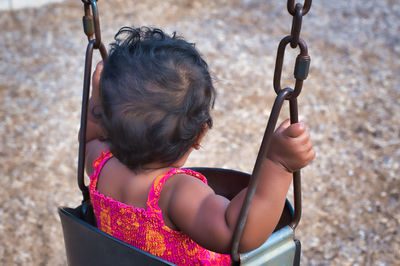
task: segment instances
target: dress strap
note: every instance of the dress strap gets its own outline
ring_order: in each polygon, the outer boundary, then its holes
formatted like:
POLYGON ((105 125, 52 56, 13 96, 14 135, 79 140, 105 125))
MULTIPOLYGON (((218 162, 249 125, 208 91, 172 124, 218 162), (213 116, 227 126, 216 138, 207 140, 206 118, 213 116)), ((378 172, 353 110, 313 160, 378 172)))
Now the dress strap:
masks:
POLYGON ((98 177, 101 171, 101 170, 104 165, 109 159, 113 157, 113 155, 110 151, 106 150, 108 151, 102 151, 101 154, 93 163, 94 172, 93 173, 90 177, 90 185, 89 189, 91 190, 95 190, 97 186, 98 177))
POLYGON ((161 210, 158 205, 159 198, 163 187, 166 181, 173 176, 177 174, 184 174, 192 176, 197 178, 204 182, 206 185, 207 183, 207 179, 201 174, 192 170, 188 169, 184 169, 172 168, 172 169, 165 173, 157 177, 153 183, 148 196, 147 205, 148 208, 161 214, 161 210))

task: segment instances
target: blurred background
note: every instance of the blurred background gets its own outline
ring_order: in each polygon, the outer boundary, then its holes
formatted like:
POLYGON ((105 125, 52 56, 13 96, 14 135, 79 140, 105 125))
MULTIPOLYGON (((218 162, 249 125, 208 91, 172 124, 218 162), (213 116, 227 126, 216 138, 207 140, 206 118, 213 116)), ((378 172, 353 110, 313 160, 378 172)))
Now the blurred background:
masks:
MULTIPOLYGON (((317 153, 316 160, 302 171, 303 215, 295 236, 302 241, 302 265, 400 265, 399 189, 400 135, 400 2, 395 0, 369 1, 344 0, 313 2, 310 12, 303 19, 302 38, 308 43, 311 65, 309 76, 298 99, 300 118, 308 124, 317 153)), ((0 244, 0 265, 65 265, 66 261, 62 231, 57 211, 58 206, 74 207, 80 204, 81 196, 76 183, 77 147, 84 60, 87 39, 82 30, 83 5, 80 0, 49 1, 46 6, 40 1, 0 0, 0 244)), ((286 1, 260 0, 143 0, 139 1, 102 0, 98 2, 103 40, 107 47, 121 26, 157 26, 171 33, 175 31, 197 46, 209 64, 218 94, 214 112, 214 128, 209 132, 202 149, 192 155, 187 166, 223 167, 251 173, 275 94, 272 83, 276 51, 279 41, 290 32, 292 18, 286 10, 286 1)), ((282 85, 293 87, 293 60, 299 51, 287 47, 282 85)), ((284 105, 281 121, 288 116, 288 106, 284 105)), ((101 58, 95 50, 95 62, 101 58)))

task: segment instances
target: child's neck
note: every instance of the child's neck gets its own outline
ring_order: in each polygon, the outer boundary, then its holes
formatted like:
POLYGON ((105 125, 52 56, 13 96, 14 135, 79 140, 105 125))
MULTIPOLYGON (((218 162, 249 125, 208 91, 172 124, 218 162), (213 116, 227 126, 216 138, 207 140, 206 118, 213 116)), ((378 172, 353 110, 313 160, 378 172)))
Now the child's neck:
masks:
POLYGON ((167 167, 157 166, 150 164, 149 165, 143 166, 142 171, 141 171, 136 175, 139 176, 148 177, 153 176, 151 177, 156 177, 166 172, 170 171, 170 170, 175 167, 169 166, 167 167))
POLYGON ((166 166, 165 164, 157 162, 150 163, 143 166, 142 169, 143 171, 138 174, 145 176, 154 175, 158 176, 168 171, 173 168, 182 168, 183 166, 186 162, 189 156, 193 150, 193 148, 190 148, 188 152, 187 152, 179 159, 175 162, 170 165, 166 166))

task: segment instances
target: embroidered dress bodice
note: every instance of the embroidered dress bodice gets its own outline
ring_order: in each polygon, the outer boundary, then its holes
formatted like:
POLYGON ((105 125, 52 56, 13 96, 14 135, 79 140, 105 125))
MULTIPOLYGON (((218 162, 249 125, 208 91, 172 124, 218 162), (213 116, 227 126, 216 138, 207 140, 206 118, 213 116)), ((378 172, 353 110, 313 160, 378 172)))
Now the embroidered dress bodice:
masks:
POLYGON ((96 188, 99 175, 101 170, 104 165, 113 155, 108 151, 102 153, 98 159, 94 161, 93 166, 95 171, 90 177, 90 183, 89 188, 91 200, 99 229, 127 243, 147 252, 178 265, 230 265, 231 261, 229 255, 221 254, 213 252, 202 247, 195 242, 183 232, 173 230, 165 224, 162 216, 162 212, 158 205, 159 196, 164 185, 167 180, 177 174, 186 174, 197 178, 207 183, 206 178, 201 174, 188 169, 181 169, 173 168, 169 171, 157 177, 152 185, 148 197, 146 209, 134 207, 115 200, 100 193, 96 188))

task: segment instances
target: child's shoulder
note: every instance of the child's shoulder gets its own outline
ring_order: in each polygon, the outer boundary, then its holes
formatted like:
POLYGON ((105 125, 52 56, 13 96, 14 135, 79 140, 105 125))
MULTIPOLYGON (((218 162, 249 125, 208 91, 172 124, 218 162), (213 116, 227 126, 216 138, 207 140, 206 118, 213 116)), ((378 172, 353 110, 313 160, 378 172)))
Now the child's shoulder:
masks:
POLYGON ((191 209, 196 208, 204 200, 215 193, 211 187, 206 184, 202 179, 190 172, 177 173, 165 183, 163 190, 164 190, 165 199, 168 199, 169 207, 174 209, 176 211, 180 209, 184 212, 191 209))
POLYGON ((196 173, 189 170, 190 171, 185 171, 179 172, 170 177, 163 187, 164 196, 166 193, 168 201, 173 201, 169 203, 174 203, 174 201, 180 202, 185 201, 183 202, 189 203, 191 198, 195 197, 199 198, 201 194, 202 195, 215 194, 211 187, 208 186, 206 182, 204 182, 203 178, 199 177, 196 173))
POLYGON ((179 189, 179 190, 183 189, 199 187, 199 188, 206 187, 210 188, 207 184, 206 179, 205 177, 198 173, 194 172, 190 170, 182 169, 184 170, 179 172, 175 174, 174 173, 174 177, 169 179, 171 180, 167 183, 170 183, 175 189, 179 189))

